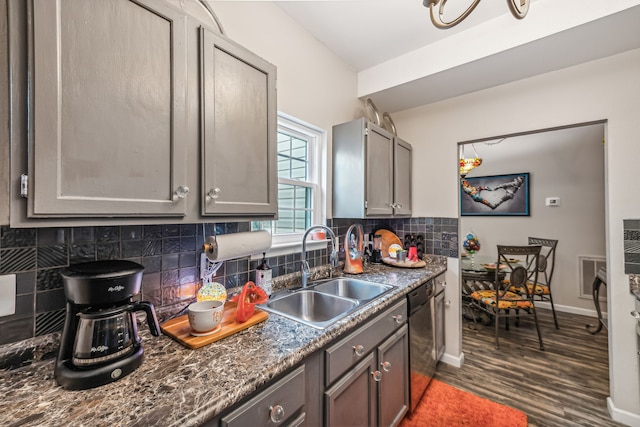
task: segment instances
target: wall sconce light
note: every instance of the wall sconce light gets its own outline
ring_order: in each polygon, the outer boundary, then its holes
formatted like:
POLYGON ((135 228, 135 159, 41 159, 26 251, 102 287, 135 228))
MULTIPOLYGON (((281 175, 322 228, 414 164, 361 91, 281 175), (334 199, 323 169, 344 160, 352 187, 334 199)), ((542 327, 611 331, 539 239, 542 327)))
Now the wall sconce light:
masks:
MULTIPOLYGON (((423 0, 423 6, 430 8, 430 15, 432 23, 438 28, 443 29, 451 28, 463 21, 466 17, 470 15, 479 3, 481 0, 473 0, 472 4, 461 14, 456 18, 447 22, 443 20, 444 8, 447 0, 423 0), (434 10, 439 4, 437 15, 434 10)), ((525 17, 528 11, 531 0, 507 0, 510 10, 516 19, 521 19, 525 17)))

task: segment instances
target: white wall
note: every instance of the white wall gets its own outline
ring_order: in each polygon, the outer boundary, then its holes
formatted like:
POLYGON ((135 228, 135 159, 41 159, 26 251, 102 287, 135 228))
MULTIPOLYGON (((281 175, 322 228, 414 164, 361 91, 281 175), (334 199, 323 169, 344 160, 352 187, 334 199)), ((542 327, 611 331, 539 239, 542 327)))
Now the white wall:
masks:
MULTIPOLYGON (((637 218, 640 214, 640 200, 638 196, 636 172, 628 160, 640 156, 640 79, 640 49, 532 78, 394 114, 399 135, 413 144, 416 166, 414 170, 414 216, 454 217, 458 216, 458 170, 450 166, 458 161, 457 142, 606 119, 605 171, 606 181, 605 194, 608 283, 610 395, 609 405, 614 419, 633 425, 640 425, 640 378, 637 353, 638 345, 634 320, 629 314, 634 308, 634 299, 629 292, 629 281, 623 270, 623 218, 637 218)), ((458 321, 448 318, 448 334, 460 333, 458 321)))
MULTIPOLYGON (((579 267, 578 256, 599 256, 604 258, 606 254, 605 238, 604 153, 604 123, 511 137, 502 141, 494 140, 472 144, 483 159, 482 165, 468 174, 469 178, 483 176, 528 172, 530 176, 530 216, 523 217, 501 216, 497 217, 477 216, 461 216, 460 227, 463 237, 471 228, 482 244, 478 256, 490 256, 494 262, 497 257, 496 244, 514 245, 526 244, 529 236, 555 239, 559 240, 552 289, 556 309, 595 316, 594 304, 588 292, 588 299, 580 298, 579 267), (545 197, 560 197, 560 205, 555 207, 545 206, 545 197)), ((465 149, 467 156, 474 152, 468 144, 465 149)))

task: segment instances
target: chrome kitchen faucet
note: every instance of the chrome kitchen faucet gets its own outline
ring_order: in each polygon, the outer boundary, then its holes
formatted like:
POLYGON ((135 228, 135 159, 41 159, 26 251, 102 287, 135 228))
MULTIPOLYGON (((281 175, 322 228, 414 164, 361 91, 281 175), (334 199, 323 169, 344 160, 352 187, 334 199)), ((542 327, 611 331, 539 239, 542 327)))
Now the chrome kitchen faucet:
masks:
POLYGON ((311 225, 305 232, 302 240, 301 263, 302 287, 304 288, 307 286, 308 276, 310 272, 310 268, 306 258, 306 243, 308 235, 312 230, 317 229, 325 230, 331 239, 332 247, 332 251, 330 255, 330 277, 333 277, 333 269, 338 266, 338 243, 334 232, 329 228, 323 225, 311 225))

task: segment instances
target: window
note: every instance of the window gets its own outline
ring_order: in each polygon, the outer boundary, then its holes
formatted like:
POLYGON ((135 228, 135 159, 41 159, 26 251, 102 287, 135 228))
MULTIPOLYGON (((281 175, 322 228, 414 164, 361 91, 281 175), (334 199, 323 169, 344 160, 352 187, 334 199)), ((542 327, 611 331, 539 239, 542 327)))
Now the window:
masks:
POLYGON ((278 219, 274 221, 252 221, 252 230, 267 230, 272 233, 274 246, 283 245, 293 242, 300 243, 303 232, 313 224, 324 224, 326 217, 325 213, 324 176, 326 152, 325 145, 326 133, 322 130, 279 112, 278 117, 277 144, 278 198, 278 219))

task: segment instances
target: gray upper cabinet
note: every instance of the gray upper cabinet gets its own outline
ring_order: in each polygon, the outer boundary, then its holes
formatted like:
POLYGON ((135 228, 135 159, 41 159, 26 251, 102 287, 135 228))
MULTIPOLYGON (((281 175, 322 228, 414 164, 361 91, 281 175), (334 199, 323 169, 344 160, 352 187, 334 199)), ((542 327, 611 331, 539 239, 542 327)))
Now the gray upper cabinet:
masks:
POLYGON ((7 0, 9 61, 11 65, 9 126, 11 155, 9 179, 11 227, 118 224, 199 222, 213 217, 227 221, 274 218, 277 213, 277 142, 276 67, 216 32, 217 25, 198 0, 7 0))
POLYGON ((398 137, 394 137, 394 214, 398 216, 410 216, 412 212, 412 201, 411 197, 412 191, 412 146, 398 137))
POLYGON ((411 172, 412 152, 411 145, 383 129, 362 118, 353 121, 333 126, 333 216, 337 218, 355 218, 405 216, 411 216, 411 172))
POLYGON ((32 38, 29 43, 32 54, 29 70, 32 75, 32 125, 29 138, 28 178, 28 217, 181 216, 186 215, 186 102, 186 45, 185 16, 164 2, 155 0, 134 0, 67 1, 33 0, 32 38))
POLYGON ((277 215, 276 127, 276 67, 229 40, 205 29, 201 29, 202 61, 201 79, 202 95, 202 215, 277 215))

